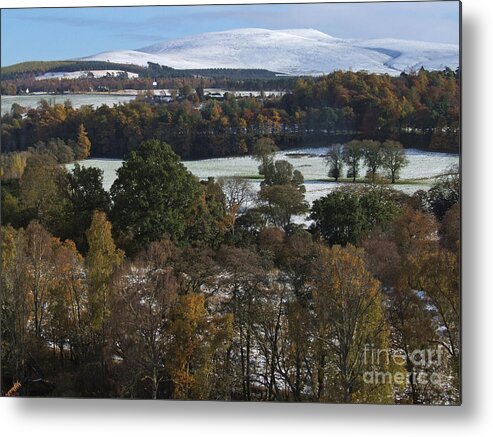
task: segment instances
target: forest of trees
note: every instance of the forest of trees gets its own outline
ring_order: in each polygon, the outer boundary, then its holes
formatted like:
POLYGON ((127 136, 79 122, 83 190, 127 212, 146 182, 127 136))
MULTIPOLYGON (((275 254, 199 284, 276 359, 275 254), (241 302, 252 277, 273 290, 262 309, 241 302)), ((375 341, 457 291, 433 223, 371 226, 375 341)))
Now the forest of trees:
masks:
POLYGON ((189 83, 182 82, 178 91, 182 100, 166 104, 151 104, 141 100, 110 108, 106 104, 96 109, 88 105, 75 110, 70 103, 52 105, 43 100, 37 109, 26 110, 15 103, 11 111, 2 117, 1 135, 3 152, 19 152, 53 141, 67 144, 77 142, 78 128, 83 125, 91 145, 91 157, 122 158, 145 141, 155 139, 171 144, 175 152, 183 159, 195 159, 238 155, 252 153, 256 139, 267 135, 281 148, 334 144, 351 140, 400 141, 404 146, 445 151, 459 151, 460 126, 459 111, 459 74, 450 70, 431 72, 421 70, 415 74, 402 74, 398 77, 352 72, 336 72, 317 78, 299 78, 293 86, 293 90, 278 98, 237 98, 227 93, 223 101, 203 99, 203 85, 198 78, 189 83))
MULTIPOLYGON (((86 93, 95 91, 116 92, 128 89, 146 91, 154 88, 153 81, 159 89, 179 89, 186 85, 196 88, 223 88, 231 90, 272 90, 280 91, 291 88, 297 82, 295 77, 276 77, 274 73, 263 70, 239 70, 221 69, 199 70, 179 70, 167 69, 161 66, 159 71, 145 69, 145 75, 136 68, 139 73, 139 78, 129 77, 127 71, 131 73, 134 68, 119 64, 110 64, 106 68, 122 70, 122 73, 110 74, 97 78, 88 75, 77 79, 69 78, 47 78, 39 81, 34 76, 21 79, 3 79, 0 85, 1 95, 22 95, 27 89, 31 92, 56 94, 69 93, 86 93)), ((71 70, 64 67, 61 71, 71 70)))
POLYGON ((69 61, 39 61, 25 62, 1 68, 2 81, 1 86, 1 95, 14 95, 22 93, 28 88, 33 91, 46 92, 87 92, 99 87, 105 87, 112 91, 124 89, 149 89, 153 81, 158 81, 160 86, 166 88, 178 88, 184 84, 190 85, 194 84, 212 87, 222 87, 226 85, 230 88, 247 89, 277 89, 294 82, 296 78, 285 76, 280 76, 273 72, 261 69, 211 68, 207 69, 176 69, 166 66, 148 62, 146 67, 130 64, 101 61, 79 60, 69 61), (118 70, 124 73, 115 75, 109 74, 102 78, 96 78, 90 75, 76 79, 52 78, 45 78, 38 80, 39 76, 46 73, 83 72, 98 70, 118 70), (139 76, 129 79, 128 73, 135 73, 139 76), (266 86, 275 88, 263 88, 266 86))
MULTIPOLYGON (((3 118, 2 137, 11 150, 30 150, 4 156, 2 182, 2 264, 1 281, 2 395, 322 402, 449 404, 460 403, 460 181, 457 169, 438 179, 430 189, 408 196, 372 175, 372 169, 395 160, 396 143, 365 140, 347 145, 339 156, 351 170, 355 152, 363 154, 369 175, 366 183, 338 188, 308 207, 302 174, 286 161, 275 160, 276 139, 282 134, 284 115, 302 133, 314 115, 323 89, 338 99, 346 92, 332 87, 331 80, 369 80, 369 76, 343 73, 299 84, 296 92, 275 109, 250 99, 208 103, 198 111, 189 101, 171 107, 135 103, 118 107, 74 110, 68 105, 43 105, 23 118, 13 113, 3 118), (260 191, 256 194, 246 180, 240 178, 200 181, 187 171, 177 154, 192 157, 201 131, 209 153, 226 154, 232 138, 243 153, 251 152, 259 163, 260 191), (59 148, 66 154, 127 154, 109 193, 103 189, 101 170, 77 165, 69 173, 60 165, 59 148), (314 223, 310 228, 297 224, 293 217, 309 214, 314 223)), ((431 121, 421 100, 437 80, 436 90, 456 84, 454 75, 421 73, 411 78, 375 78, 375 90, 393 100, 386 92, 399 84, 414 83, 412 105, 422 105, 419 120, 431 121), (428 81, 427 91, 419 90, 419 81, 428 81)), ((345 114, 356 100, 354 95, 337 108, 345 114)), ((419 123, 413 111, 395 123, 419 123)), ((329 173, 333 170, 333 153, 327 156, 329 173)), ((451 104, 440 117, 450 117, 451 104)), ((388 111, 386 105, 374 111, 388 111)))

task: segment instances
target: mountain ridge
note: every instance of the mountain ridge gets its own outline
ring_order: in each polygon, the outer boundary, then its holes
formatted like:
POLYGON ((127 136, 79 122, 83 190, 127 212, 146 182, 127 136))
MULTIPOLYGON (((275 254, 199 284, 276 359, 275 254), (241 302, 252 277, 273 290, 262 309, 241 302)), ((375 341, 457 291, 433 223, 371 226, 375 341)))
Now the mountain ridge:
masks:
POLYGON ((459 50, 458 45, 421 41, 401 40, 392 38, 368 39, 348 39, 338 38, 310 28, 272 30, 257 28, 244 28, 225 31, 211 32, 163 41, 134 50, 107 51, 78 59, 87 60, 100 60, 146 66, 148 61, 178 69, 195 69, 228 68, 251 69, 260 68, 288 75, 321 75, 337 70, 367 71, 373 73, 397 75, 404 71, 416 70, 422 67, 432 70, 440 70, 446 67, 453 69, 458 68, 459 50))

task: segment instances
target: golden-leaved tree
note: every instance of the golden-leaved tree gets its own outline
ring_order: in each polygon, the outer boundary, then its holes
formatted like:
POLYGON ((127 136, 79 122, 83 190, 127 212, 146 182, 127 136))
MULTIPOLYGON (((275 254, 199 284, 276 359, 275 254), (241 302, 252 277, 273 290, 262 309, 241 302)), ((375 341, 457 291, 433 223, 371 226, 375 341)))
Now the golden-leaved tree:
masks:
POLYGON ((87 134, 87 132, 83 124, 80 124, 77 133, 75 153, 75 158, 78 160, 82 160, 87 158, 90 156, 91 146, 91 142, 87 134))
POLYGON ((389 331, 384 317, 379 283, 371 274, 367 268, 363 250, 350 245, 344 248, 335 245, 331 249, 321 246, 318 262, 315 267, 313 279, 313 291, 315 314, 315 338, 322 342, 327 350, 328 362, 326 378, 327 382, 327 390, 325 400, 340 402, 374 402, 385 403, 392 402, 390 381, 372 380, 376 383, 365 383, 365 373, 388 372, 388 357, 372 361, 372 352, 379 350, 388 351, 389 343, 389 331))
POLYGON ((113 278, 118 267, 122 262, 124 253, 116 247, 111 234, 111 224, 108 220, 105 213, 96 210, 93 215, 91 226, 86 232, 89 249, 86 259, 86 263, 88 286, 88 298, 89 320, 92 339, 92 359, 87 360, 93 364, 88 365, 82 379, 92 381, 94 386, 86 389, 87 395, 101 392, 106 394, 106 370, 107 364, 105 357, 108 337, 107 326, 111 312, 110 301, 111 295, 114 290, 111 285, 113 278), (99 374, 102 379, 93 378, 94 374, 99 374))
POLYGON ((86 267, 88 272, 89 294, 89 303, 91 315, 91 323, 94 331, 99 331, 103 329, 105 322, 109 315, 109 299, 111 279, 117 267, 121 264, 124 255, 122 251, 117 248, 113 240, 111 232, 111 223, 107 220, 105 212, 96 211, 93 215, 91 226, 87 231, 87 238, 89 246, 89 250, 86 259, 86 267))

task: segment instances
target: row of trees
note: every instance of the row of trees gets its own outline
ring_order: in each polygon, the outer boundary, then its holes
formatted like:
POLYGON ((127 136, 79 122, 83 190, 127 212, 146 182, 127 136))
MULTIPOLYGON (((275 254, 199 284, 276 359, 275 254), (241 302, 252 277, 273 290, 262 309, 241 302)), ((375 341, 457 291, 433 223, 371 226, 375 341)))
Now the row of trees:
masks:
POLYGON ((43 151, 32 152, 27 158, 21 177, 4 181, 2 193, 3 224, 10 223, 17 227, 25 227, 33 219, 37 220, 52 233, 62 238, 73 240, 84 253, 87 249, 87 239, 84 234, 90 223, 92 212, 97 210, 110 214, 119 245, 125 248, 127 252, 133 253, 167 233, 176 242, 183 243, 190 240, 202 240, 208 243, 221 239, 229 225, 229 218, 225 211, 222 192, 215 180, 201 183, 179 162, 179 158, 168 145, 154 140, 142 145, 138 152, 132 152, 126 162, 118 171, 118 176, 109 193, 102 186, 102 171, 92 167, 84 168, 76 164, 72 172, 67 172, 52 155, 43 151))
POLYGON ((344 145, 335 145, 330 148, 325 158, 328 168, 329 166, 328 176, 334 178, 336 183, 343 174, 344 165, 348 166, 347 175, 354 183, 359 175, 360 168, 362 161, 367 168, 366 176, 371 182, 375 182, 379 176, 378 171, 381 169, 386 170, 392 184, 399 178, 400 171, 408 162, 403 146, 398 141, 387 140, 382 143, 374 140, 353 140, 344 145))
POLYGON ((76 110, 69 103, 53 105, 41 101, 39 108, 26 111, 18 105, 14 105, 11 112, 2 117, 2 143, 4 152, 26 150, 39 141, 47 142, 51 138, 59 138, 66 142, 73 139, 78 126, 84 125, 92 146, 92 156, 121 158, 147 140, 156 139, 172 144, 174 150, 182 159, 237 155, 251 153, 256 140, 262 136, 268 136, 283 148, 294 146, 334 143, 338 141, 363 138, 380 141, 388 139, 397 140, 408 146, 457 151, 459 146, 459 75, 452 72, 427 72, 422 70, 415 75, 402 75, 396 78, 363 73, 338 72, 319 78, 298 80, 292 91, 279 98, 235 98, 230 94, 222 101, 208 101, 199 103, 201 92, 190 92, 195 88, 184 84, 182 90, 188 89, 190 100, 168 104, 153 105, 143 102, 134 102, 110 108, 104 105, 96 109, 86 106, 76 110))
POLYGON ((310 232, 292 223, 292 217, 309 209, 304 199, 303 176, 286 162, 272 159, 276 144, 264 137, 253 146, 263 180, 257 197, 242 179, 199 182, 187 171, 168 145, 155 141, 147 142, 130 154, 109 193, 103 190, 100 170, 77 167, 69 174, 43 153, 30 157, 16 189, 12 180, 2 192, 2 391, 6 392, 18 379, 21 394, 37 395, 193 399, 277 400, 282 401, 455 403, 459 401, 460 313, 458 265, 460 214, 457 176, 444 177, 430 190, 411 197, 378 184, 338 189, 316 202, 311 210, 314 225, 310 232), (435 351, 432 363, 418 359, 416 351, 435 351), (4 216, 17 200, 17 212, 4 216), (5 193, 16 193, 12 194, 6 209, 5 193))
POLYGON ((9 172, 13 177, 5 180, 2 195, 3 222, 24 228, 33 218, 41 222, 48 230, 61 238, 73 240, 82 252, 86 252, 88 243, 83 233, 89 225, 92 211, 99 210, 109 214, 118 244, 128 253, 134 254, 163 235, 168 235, 176 244, 203 242, 216 248, 227 239, 235 238, 235 227, 238 217, 245 214, 251 225, 258 227, 268 223, 288 231, 292 226, 292 217, 306 213, 309 209, 304 197, 305 189, 303 175, 287 161, 274 161, 275 144, 269 138, 262 138, 254 146, 260 163, 259 172, 264 177, 258 197, 253 192, 248 182, 240 178, 212 180, 200 182, 185 168, 169 145, 155 140, 143 143, 138 151, 131 152, 127 160, 117 172, 117 177, 108 194, 102 187, 102 171, 92 167, 85 168, 75 164, 73 171, 69 172, 59 165, 54 156, 43 149, 32 150, 25 158, 17 172, 12 168, 9 172))

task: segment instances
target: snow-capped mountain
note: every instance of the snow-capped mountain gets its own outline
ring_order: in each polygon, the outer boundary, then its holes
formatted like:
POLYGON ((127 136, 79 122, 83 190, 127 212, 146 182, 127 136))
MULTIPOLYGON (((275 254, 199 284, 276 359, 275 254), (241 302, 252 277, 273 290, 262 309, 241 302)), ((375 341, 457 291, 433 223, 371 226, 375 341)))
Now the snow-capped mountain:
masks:
POLYGON ((435 43, 419 41, 414 41, 394 39, 371 39, 369 40, 354 40, 353 44, 359 47, 363 47, 372 50, 376 50, 389 55, 391 59, 385 63, 390 67, 400 71, 406 71, 410 69, 418 69, 422 66, 429 70, 443 70, 446 66, 454 70, 458 67, 459 61, 459 49, 457 45, 451 44, 435 43))
POLYGON ((100 53, 82 59, 134 64, 146 66, 148 61, 178 69, 225 68, 258 68, 291 75, 317 75, 338 70, 368 71, 374 73, 385 73, 396 75, 403 71, 424 67, 428 69, 442 69, 447 66, 453 69, 457 68, 459 61, 459 49, 457 45, 391 39, 357 40, 336 38, 313 29, 297 29, 275 30, 249 28, 218 32, 213 32, 165 41, 136 50, 113 51, 100 53))

